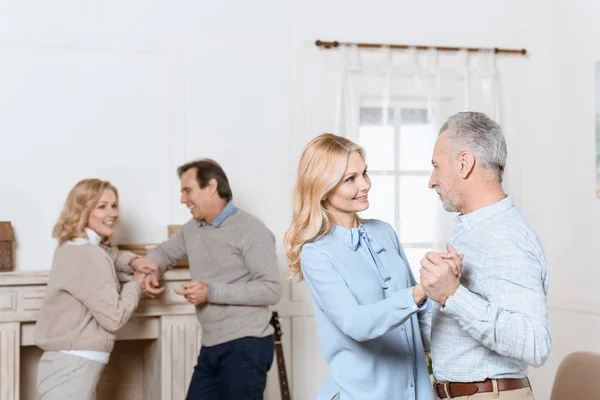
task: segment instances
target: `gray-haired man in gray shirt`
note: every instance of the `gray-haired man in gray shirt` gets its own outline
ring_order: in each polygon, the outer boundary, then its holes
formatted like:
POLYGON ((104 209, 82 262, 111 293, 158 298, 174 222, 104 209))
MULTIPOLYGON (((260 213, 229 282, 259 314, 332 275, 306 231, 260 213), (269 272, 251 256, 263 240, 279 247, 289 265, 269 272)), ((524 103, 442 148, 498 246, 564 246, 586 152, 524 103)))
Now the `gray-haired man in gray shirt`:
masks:
MULTIPOLYGON (((162 272, 178 261, 187 257, 192 280, 176 292, 196 306, 197 317, 202 327, 202 346, 187 394, 187 400, 236 399, 262 399, 266 383, 266 377, 274 356, 273 329, 269 324, 271 314, 268 306, 279 302, 281 295, 281 284, 277 264, 274 236, 260 220, 233 205, 232 194, 226 175, 220 166, 212 160, 204 159, 182 165, 177 171, 181 181, 181 203, 188 207, 193 217, 170 238, 148 253, 148 257, 156 263, 162 272)), ((150 274, 144 282, 144 291, 150 295, 157 295, 163 291, 156 276, 150 274)))

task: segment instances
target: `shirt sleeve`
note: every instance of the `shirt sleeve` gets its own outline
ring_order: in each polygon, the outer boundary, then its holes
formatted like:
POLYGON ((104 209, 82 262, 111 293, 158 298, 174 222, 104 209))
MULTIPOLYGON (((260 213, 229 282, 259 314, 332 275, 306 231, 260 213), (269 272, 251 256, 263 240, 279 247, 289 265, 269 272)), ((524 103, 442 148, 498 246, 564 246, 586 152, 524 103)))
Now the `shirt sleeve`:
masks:
POLYGON ((414 302, 411 288, 397 290, 391 297, 371 304, 359 304, 350 290, 327 257, 317 245, 305 245, 301 253, 301 266, 304 277, 314 299, 321 309, 344 334, 357 341, 367 341, 378 337, 400 326, 420 309, 414 302))
POLYGON ((428 308, 425 312, 421 313, 421 311, 418 315, 419 326, 424 349, 427 352, 431 351, 431 325, 432 315, 431 306, 431 302, 428 298, 428 308))
MULTIPOLYGON (((424 349, 426 352, 430 351, 431 345, 431 319, 432 303, 430 299, 426 299, 424 303, 421 306, 418 315, 419 326, 424 349)), ((406 265, 412 286, 418 285, 415 279, 407 257, 393 228, 389 225, 390 235, 392 235, 396 245, 398 253, 406 265)))
POLYGON ((442 312, 453 316, 458 322, 463 330, 487 347, 501 355, 510 357, 536 367, 542 365, 548 357, 552 341, 547 319, 545 282, 548 277, 540 259, 541 255, 527 249, 524 244, 503 241, 492 248, 486 256, 486 268, 493 269, 492 278, 483 284, 486 291, 485 295, 474 293, 460 285, 454 295, 448 298, 442 312))

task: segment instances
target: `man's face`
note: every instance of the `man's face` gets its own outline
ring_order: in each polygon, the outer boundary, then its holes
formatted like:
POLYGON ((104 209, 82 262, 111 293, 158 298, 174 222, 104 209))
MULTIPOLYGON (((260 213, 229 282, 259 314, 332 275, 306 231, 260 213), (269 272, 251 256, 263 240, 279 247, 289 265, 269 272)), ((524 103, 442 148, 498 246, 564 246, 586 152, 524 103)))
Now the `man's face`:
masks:
POLYGON ((197 178, 197 168, 191 168, 182 174, 181 179, 181 203, 186 205, 195 219, 199 220, 203 220, 208 217, 208 213, 213 196, 212 195, 212 185, 210 183, 204 188, 200 188, 197 178))
POLYGON ((461 180, 459 164, 456 160, 456 156, 452 142, 446 130, 438 138, 435 145, 432 160, 433 170, 429 182, 429 188, 434 189, 438 194, 445 210, 449 212, 454 212, 459 211, 460 196, 461 196, 460 184, 461 180))

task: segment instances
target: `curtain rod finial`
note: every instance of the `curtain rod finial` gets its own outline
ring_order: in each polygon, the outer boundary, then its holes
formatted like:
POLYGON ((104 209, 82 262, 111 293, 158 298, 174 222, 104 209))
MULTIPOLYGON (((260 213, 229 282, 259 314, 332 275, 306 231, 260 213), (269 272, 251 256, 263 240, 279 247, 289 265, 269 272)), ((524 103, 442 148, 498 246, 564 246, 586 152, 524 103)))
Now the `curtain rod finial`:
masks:
POLYGON ((336 41, 330 42, 318 40, 315 43, 316 46, 326 48, 324 49, 336 48, 340 46, 341 45, 340 42, 336 41))

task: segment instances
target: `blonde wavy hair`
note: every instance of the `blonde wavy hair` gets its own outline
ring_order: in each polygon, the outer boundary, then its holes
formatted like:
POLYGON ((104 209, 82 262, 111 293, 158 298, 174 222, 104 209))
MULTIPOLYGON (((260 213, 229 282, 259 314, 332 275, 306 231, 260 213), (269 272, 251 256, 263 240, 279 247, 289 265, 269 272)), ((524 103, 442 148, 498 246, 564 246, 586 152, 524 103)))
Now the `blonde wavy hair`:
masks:
MULTIPOLYGON (((97 179, 84 179, 77 183, 71 190, 68 195, 60 215, 52 231, 52 237, 58 240, 59 246, 78 237, 86 237, 85 229, 87 225, 90 214, 98 202, 103 193, 107 189, 113 191, 118 201, 118 191, 110 182, 97 179)), ((109 238, 103 238, 103 244, 108 243, 109 238)))
POLYGON ((364 160, 365 156, 364 149, 349 139, 329 133, 324 133, 310 141, 305 148, 299 163, 296 183, 293 196, 294 207, 291 225, 284 236, 284 248, 288 266, 288 276, 292 278, 297 276, 299 281, 303 280, 300 263, 300 253, 305 243, 311 242, 332 232, 334 223, 331 216, 325 208, 323 200, 340 182, 346 169, 349 155, 354 152, 359 153, 364 160))

